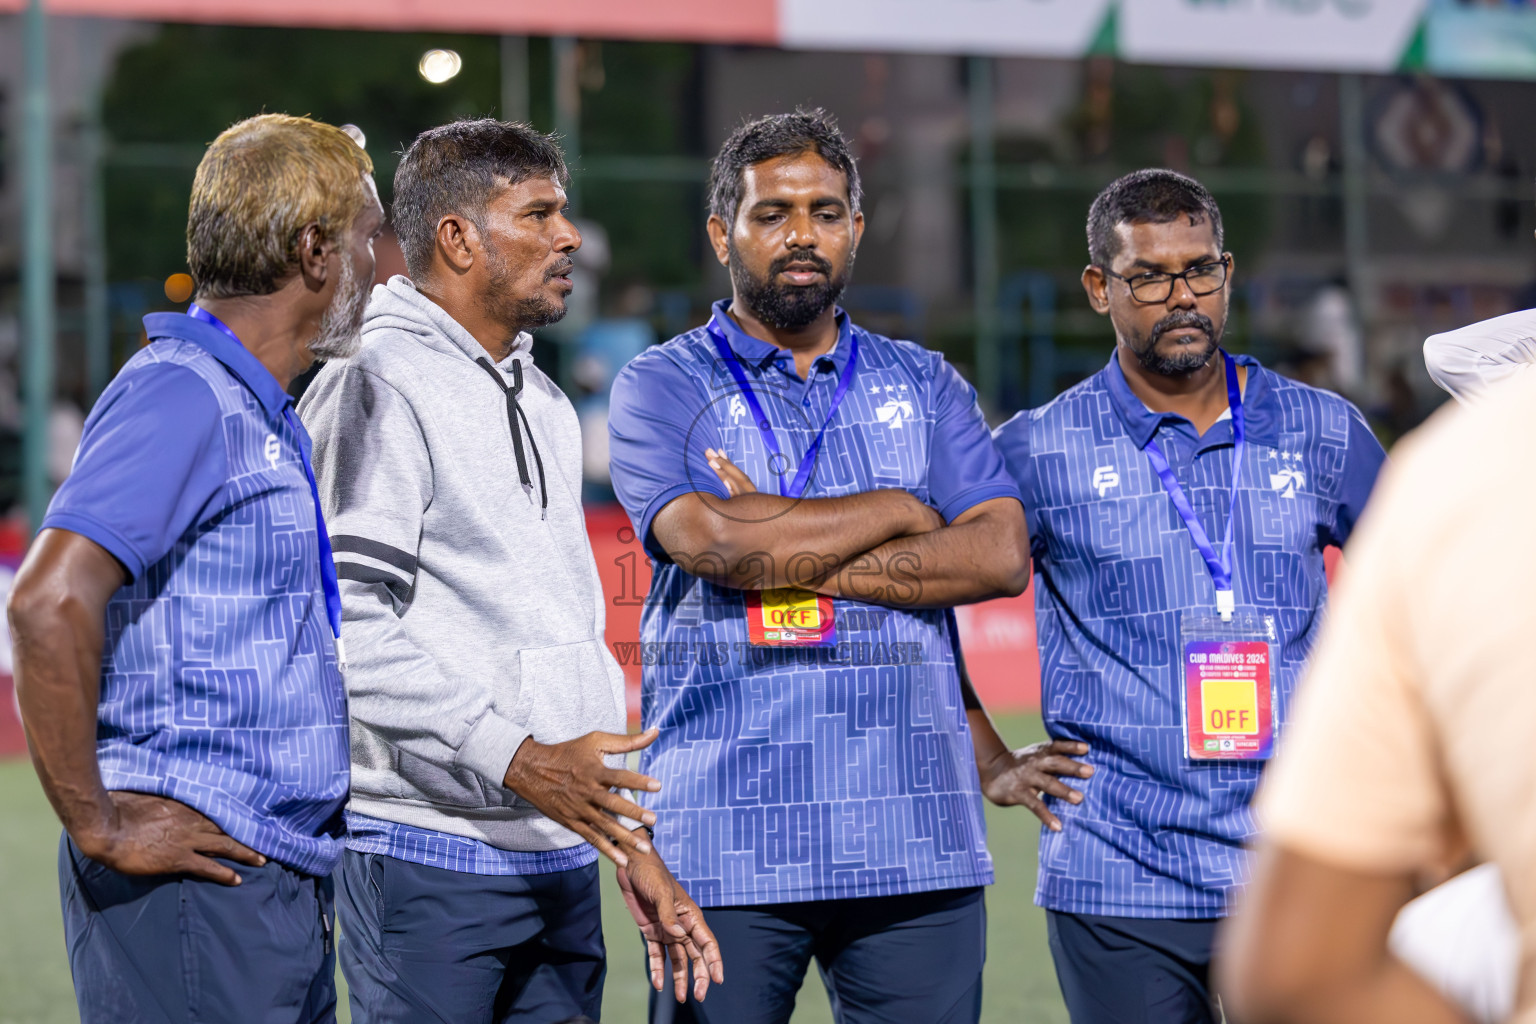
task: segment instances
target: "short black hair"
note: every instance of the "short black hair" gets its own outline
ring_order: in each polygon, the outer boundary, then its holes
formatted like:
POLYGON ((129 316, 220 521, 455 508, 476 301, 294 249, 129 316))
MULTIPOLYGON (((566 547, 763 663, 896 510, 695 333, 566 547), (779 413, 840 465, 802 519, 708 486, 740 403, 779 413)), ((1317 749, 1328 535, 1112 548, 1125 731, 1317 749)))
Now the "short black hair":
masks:
POLYGON ((1218 251, 1224 246, 1224 231, 1220 211, 1211 193, 1196 180, 1174 171, 1165 169, 1144 169, 1127 174, 1108 185, 1093 201, 1087 220, 1087 236, 1090 258, 1093 265, 1107 268, 1119 251, 1119 239, 1115 229, 1122 223, 1169 223, 1186 214, 1196 222, 1210 222, 1218 251))
POLYGON ((449 213, 461 214, 481 228, 486 207, 504 181, 514 185, 534 177, 554 177, 564 185, 569 177, 564 156, 556 139, 526 124, 487 119, 456 121, 422 132, 403 154, 394 177, 392 220, 409 272, 414 279, 426 273, 431 264, 438 222, 449 213))
POLYGON ((861 209, 862 189, 858 168, 847 139, 841 133, 834 117, 822 108, 807 110, 797 108, 795 112, 767 115, 742 124, 726 139, 712 164, 708 185, 709 215, 720 217, 727 225, 733 223, 738 210, 743 189, 743 172, 749 166, 776 158, 812 151, 846 176, 851 214, 857 214, 861 209))

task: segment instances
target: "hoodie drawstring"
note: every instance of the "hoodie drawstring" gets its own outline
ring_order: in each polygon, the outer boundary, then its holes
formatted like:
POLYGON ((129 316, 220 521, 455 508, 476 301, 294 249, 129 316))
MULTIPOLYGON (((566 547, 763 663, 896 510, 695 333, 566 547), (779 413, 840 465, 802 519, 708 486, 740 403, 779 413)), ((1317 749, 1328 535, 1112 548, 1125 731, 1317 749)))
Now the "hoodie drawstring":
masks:
POLYGON ((532 450, 538 474, 541 497, 541 519, 547 518, 547 488, 544 469, 531 426, 518 401, 518 396, 524 386, 521 361, 512 361, 513 384, 509 388, 503 379, 503 374, 484 356, 475 360, 496 382, 506 397, 509 426, 521 484, 527 493, 531 493, 532 487, 519 422, 519 417, 528 434, 528 443, 532 450))

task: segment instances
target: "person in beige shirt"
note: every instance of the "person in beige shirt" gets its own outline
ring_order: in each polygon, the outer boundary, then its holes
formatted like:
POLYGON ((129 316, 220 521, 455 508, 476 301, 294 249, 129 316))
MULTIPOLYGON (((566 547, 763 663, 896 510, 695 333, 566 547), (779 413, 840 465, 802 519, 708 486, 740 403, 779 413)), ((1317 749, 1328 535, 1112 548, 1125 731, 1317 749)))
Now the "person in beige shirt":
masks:
POLYGON ((1221 968, 1229 1015, 1248 1024, 1288 1021, 1392 1021, 1396 1024, 1462 1021, 1468 1017, 1389 951, 1388 934, 1398 910, 1424 885, 1471 861, 1490 861, 1502 870, 1509 906, 1522 935, 1516 1021, 1536 1020, 1536 747, 1536 531, 1531 528, 1536 493, 1536 376, 1512 381, 1477 407, 1446 410, 1401 444, 1347 553, 1348 563, 1298 702, 1297 715, 1258 798, 1262 836, 1253 881, 1224 938, 1221 968))

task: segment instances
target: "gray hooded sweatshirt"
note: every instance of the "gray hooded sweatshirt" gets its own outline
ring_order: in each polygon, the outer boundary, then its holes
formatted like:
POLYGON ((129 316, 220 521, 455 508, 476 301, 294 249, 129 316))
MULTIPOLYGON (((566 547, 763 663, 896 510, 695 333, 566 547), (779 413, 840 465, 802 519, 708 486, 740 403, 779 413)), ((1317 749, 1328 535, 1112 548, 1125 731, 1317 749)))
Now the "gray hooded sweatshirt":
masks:
POLYGON ((476 360, 492 361, 470 333, 398 275, 372 291, 359 355, 324 367, 298 407, 314 443, 313 459, 341 586, 351 722, 352 811, 377 818, 477 839, 502 849, 531 852, 568 848, 583 841, 504 787, 503 779, 512 756, 526 737, 553 744, 595 731, 625 731, 624 675, 604 644, 605 605, 581 507, 581 442, 577 416, 567 397, 532 363, 530 336, 521 334, 510 357, 493 366, 502 384, 476 360), (519 433, 529 483, 523 483, 509 420, 516 363, 521 369, 519 433))

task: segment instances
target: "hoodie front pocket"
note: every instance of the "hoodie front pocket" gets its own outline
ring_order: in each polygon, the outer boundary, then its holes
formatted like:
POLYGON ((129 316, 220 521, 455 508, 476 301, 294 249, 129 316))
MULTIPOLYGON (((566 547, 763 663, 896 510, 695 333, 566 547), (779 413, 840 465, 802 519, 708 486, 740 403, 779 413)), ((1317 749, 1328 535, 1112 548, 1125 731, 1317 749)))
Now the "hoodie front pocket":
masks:
POLYGON ((606 670, 599 640, 590 641, 520 651, 521 680, 513 718, 531 731, 535 739, 545 744, 565 742, 594 731, 623 732, 625 723, 621 693, 616 697, 612 680, 606 670))
MULTIPOLYGON (((496 695, 499 712, 530 731, 535 740, 546 745, 565 742, 596 731, 624 734, 626 721, 622 690, 608 673, 600 641, 591 640, 568 644, 522 649, 519 654, 520 680, 508 711, 501 694, 496 695)), ((499 794, 487 794, 490 804, 512 805, 516 798, 504 789, 499 794)))
POLYGON ((436 805, 459 808, 481 808, 487 805, 487 790, 477 774, 465 767, 447 768, 400 750, 397 754, 398 772, 405 786, 403 793, 405 799, 420 798, 436 805))

